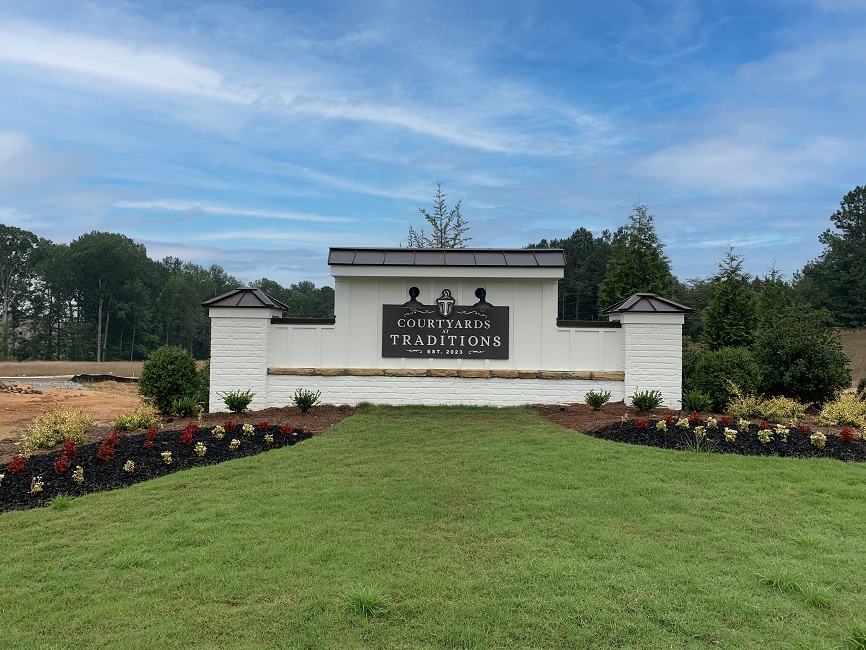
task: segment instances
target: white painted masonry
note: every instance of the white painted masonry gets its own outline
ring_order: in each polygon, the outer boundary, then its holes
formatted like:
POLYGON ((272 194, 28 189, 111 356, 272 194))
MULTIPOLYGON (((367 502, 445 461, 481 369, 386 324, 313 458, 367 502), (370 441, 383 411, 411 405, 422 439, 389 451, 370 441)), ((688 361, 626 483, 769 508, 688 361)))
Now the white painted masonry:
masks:
POLYGON ((506 405, 583 402, 588 390, 609 390, 613 401, 626 399, 637 390, 660 390, 667 406, 679 409, 681 397, 681 336, 684 314, 653 308, 679 304, 638 293, 624 308, 610 312, 610 318, 622 325, 557 323, 557 284, 563 273, 562 265, 530 267, 498 266, 391 265, 331 264, 335 282, 335 322, 279 318, 282 306, 258 290, 240 289, 205 303, 212 321, 211 385, 210 402, 212 410, 222 409, 221 391, 250 390, 255 394, 252 408, 288 405, 297 387, 321 392, 323 402, 350 405, 363 401, 390 404, 467 404, 506 405), (509 359, 411 358, 382 358, 382 305, 405 303, 411 286, 420 288, 419 301, 431 305, 444 289, 450 289, 460 306, 474 304, 476 288, 486 288, 489 303, 509 307, 509 359))

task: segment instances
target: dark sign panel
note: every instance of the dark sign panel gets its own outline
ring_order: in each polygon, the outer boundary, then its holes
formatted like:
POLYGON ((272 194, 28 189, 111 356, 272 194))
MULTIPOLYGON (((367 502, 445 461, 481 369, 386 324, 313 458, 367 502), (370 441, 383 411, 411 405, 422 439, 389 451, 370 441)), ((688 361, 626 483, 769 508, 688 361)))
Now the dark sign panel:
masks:
POLYGON ((468 306, 455 305, 449 291, 445 290, 437 305, 425 306, 383 305, 382 357, 464 358, 477 359, 509 359, 509 307, 498 307, 490 306, 484 309, 468 306))

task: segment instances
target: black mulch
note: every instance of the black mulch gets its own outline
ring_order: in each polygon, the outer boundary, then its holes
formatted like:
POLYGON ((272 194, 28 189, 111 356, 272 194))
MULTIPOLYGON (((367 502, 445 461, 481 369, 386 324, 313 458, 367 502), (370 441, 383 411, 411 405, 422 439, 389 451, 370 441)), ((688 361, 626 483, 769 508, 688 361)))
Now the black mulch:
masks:
POLYGON ((0 485, 0 512, 19 509, 27 509, 47 505, 57 495, 76 497, 91 493, 122 488, 144 481, 190 468, 211 465, 238 458, 254 455, 309 439, 313 434, 296 428, 290 435, 283 435, 279 426, 269 426, 266 431, 256 426, 252 436, 245 436, 239 424, 233 433, 226 433, 221 440, 214 439, 211 427, 203 427, 193 436, 191 444, 180 443, 181 430, 163 431, 155 436, 153 449, 145 449, 146 433, 120 437, 112 460, 97 459, 100 442, 78 446, 76 456, 69 459, 69 467, 61 474, 55 473, 54 462, 63 451, 34 455, 26 460, 22 473, 11 473, 5 464, 0 467, 0 474, 5 474, 0 485), (44 484, 41 492, 31 494, 32 479, 40 475, 44 484), (73 481, 73 473, 78 465, 84 469, 84 482, 80 485, 73 481), (207 448, 204 456, 198 456, 193 452, 197 442, 203 443, 207 448), (167 451, 172 453, 172 463, 166 464, 160 454, 167 451), (239 449, 233 451, 228 447, 233 439, 241 441, 239 449), (123 469, 127 460, 134 462, 134 471, 128 472, 123 469), (265 442, 266 433, 274 437, 271 444, 265 442))
POLYGON ((758 425, 750 424, 748 432, 737 432, 736 440, 732 442, 726 441, 721 423, 717 429, 708 430, 699 443, 694 434, 694 424, 687 431, 668 424, 666 432, 656 430, 657 420, 649 420, 647 428, 637 428, 633 419, 626 422, 609 425, 594 431, 587 431, 587 435, 612 441, 677 450, 697 450, 744 455, 810 458, 815 457, 857 462, 866 462, 866 441, 857 438, 847 443, 836 434, 826 434, 826 443, 824 449, 813 445, 809 436, 803 435, 795 428, 788 429, 787 441, 774 432, 775 427, 771 424, 772 440, 766 444, 762 443, 757 436, 759 429, 758 425))

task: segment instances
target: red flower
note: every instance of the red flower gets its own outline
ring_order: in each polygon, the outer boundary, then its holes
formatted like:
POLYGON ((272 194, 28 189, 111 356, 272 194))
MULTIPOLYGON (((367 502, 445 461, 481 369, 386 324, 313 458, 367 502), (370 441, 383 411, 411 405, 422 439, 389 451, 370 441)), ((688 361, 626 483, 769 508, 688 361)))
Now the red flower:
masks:
POLYGON ((285 425, 280 428, 280 433, 284 436, 289 436, 294 435, 293 427, 290 425, 285 425))
POLYGON ((19 455, 14 455, 7 465, 7 470, 11 473, 19 473, 23 471, 25 463, 25 459, 19 455))
POLYGON ((765 430, 769 429, 769 424, 764 420, 760 420, 759 425, 759 429, 761 430, 765 430))
POLYGON ((701 414, 696 411, 692 411, 689 416, 689 420, 690 424, 696 425, 700 424, 701 420, 701 414))
POLYGON ((97 454, 97 458, 101 460, 106 461, 111 460, 114 456, 115 452, 114 445, 109 444, 109 439, 106 439, 100 446, 97 454))
POLYGON ((228 421, 223 424, 223 428, 224 428, 226 433, 233 433, 235 429, 235 425, 232 421, 228 421))
POLYGON ((153 440, 149 439, 147 440, 146 440, 144 444, 144 448, 148 450, 152 449, 154 447, 154 443, 153 440))
POLYGON ((665 416, 665 421, 667 425, 673 425, 675 420, 673 414, 670 413, 665 416))
POLYGON ((805 423, 799 422, 797 428, 800 434, 804 436, 811 436, 811 429, 810 425, 805 423))
POLYGON ((849 427, 845 427, 840 431, 839 436, 845 443, 849 443, 853 441, 855 436, 851 429, 849 427))
POLYGON ((721 424, 726 427, 730 427, 734 424, 733 420, 730 416, 726 415, 721 415, 720 420, 721 424))
POLYGON ((119 434, 115 429, 110 436, 103 441, 103 445, 109 446, 112 450, 116 447, 119 442, 119 434))
POLYGON ((150 441, 154 440, 158 433, 158 430, 154 425, 147 430, 147 440, 150 441))
POLYGON ((65 454, 61 454, 54 462, 54 470, 56 474, 61 474, 67 470, 69 463, 67 456, 65 454))
POLYGON ((76 457, 77 453, 76 446, 74 440, 68 437, 65 442, 62 454, 68 458, 76 457))
POLYGON ((267 431, 269 427, 269 422, 265 421, 262 421, 257 424, 257 427, 262 431, 267 431))
POLYGON ((647 418, 637 418, 634 422, 636 428, 641 429, 646 429, 648 426, 648 422, 647 418))
POLYGON ((187 444, 187 445, 191 444, 193 436, 192 432, 186 429, 179 435, 179 441, 183 444, 187 444))

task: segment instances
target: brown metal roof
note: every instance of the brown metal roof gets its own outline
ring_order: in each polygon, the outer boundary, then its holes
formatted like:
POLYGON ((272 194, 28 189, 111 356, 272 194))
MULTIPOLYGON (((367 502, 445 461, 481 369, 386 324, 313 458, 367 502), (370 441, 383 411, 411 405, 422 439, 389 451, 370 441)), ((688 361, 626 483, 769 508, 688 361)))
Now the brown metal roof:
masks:
POLYGON ((471 267, 475 266, 496 267, 565 267, 564 252, 560 249, 441 249, 379 248, 331 248, 328 261, 329 265, 436 266, 471 267))
POLYGON ((261 308, 265 307, 283 310, 289 309, 285 304, 271 297, 258 288, 241 287, 201 303, 202 307, 242 307, 261 308))
POLYGON ((692 309, 668 299, 660 297, 652 293, 637 293, 607 308, 602 312, 605 314, 612 314, 629 312, 633 313, 637 312, 676 313, 690 313, 692 309))

